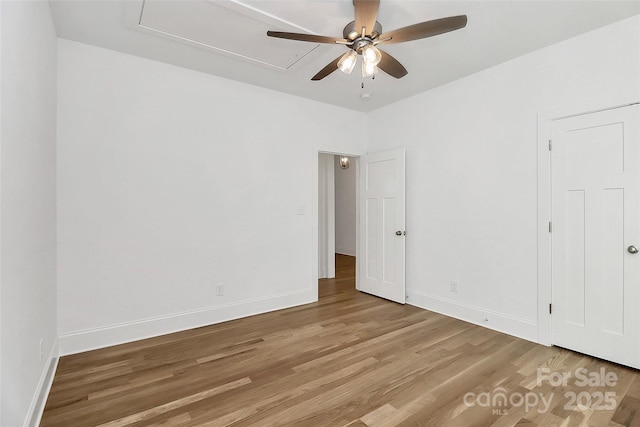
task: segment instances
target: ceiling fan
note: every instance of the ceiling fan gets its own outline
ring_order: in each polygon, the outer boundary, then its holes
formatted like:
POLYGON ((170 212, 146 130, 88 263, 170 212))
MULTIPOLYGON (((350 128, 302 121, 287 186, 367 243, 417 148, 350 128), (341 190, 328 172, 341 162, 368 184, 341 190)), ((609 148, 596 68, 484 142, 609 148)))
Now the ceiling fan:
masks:
POLYGON ((363 57, 362 66, 362 77, 374 76, 379 69, 398 79, 409 73, 402 64, 389 54, 376 47, 379 44, 405 42, 433 36, 452 31, 465 27, 467 23, 467 15, 462 15, 449 17, 419 23, 384 33, 381 25, 377 20, 379 5, 379 0, 353 0, 355 11, 355 20, 347 24, 343 31, 343 38, 337 38, 307 34, 271 31, 267 32, 267 36, 316 43, 339 44, 344 45, 351 50, 338 57, 313 76, 311 80, 317 81, 323 79, 337 69, 349 74, 353 71, 359 54, 363 57))

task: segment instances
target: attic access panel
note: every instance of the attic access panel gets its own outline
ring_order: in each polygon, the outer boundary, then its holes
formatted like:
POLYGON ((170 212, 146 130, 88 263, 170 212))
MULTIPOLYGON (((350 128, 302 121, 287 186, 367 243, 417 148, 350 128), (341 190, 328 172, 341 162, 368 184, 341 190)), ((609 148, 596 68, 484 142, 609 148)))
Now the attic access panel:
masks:
POLYGON ((143 0, 138 24, 139 28, 181 43, 214 50, 218 53, 238 59, 281 70, 288 70, 309 53, 316 49, 320 45, 293 41, 289 43, 284 43, 266 36, 267 31, 280 28, 286 31, 299 31, 303 29, 239 2, 217 2, 205 0, 185 1, 143 0))

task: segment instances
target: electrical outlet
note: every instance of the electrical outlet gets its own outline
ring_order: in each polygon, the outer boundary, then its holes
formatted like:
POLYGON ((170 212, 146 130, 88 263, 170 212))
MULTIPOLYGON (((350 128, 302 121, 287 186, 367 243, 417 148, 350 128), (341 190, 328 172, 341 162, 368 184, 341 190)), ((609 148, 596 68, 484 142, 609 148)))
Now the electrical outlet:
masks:
POLYGON ((457 293, 458 291, 458 281, 456 280, 452 280, 450 286, 450 291, 454 293, 457 293))
POLYGON ((223 296, 224 294, 224 284, 220 283, 215 285, 215 295, 218 296, 223 296))

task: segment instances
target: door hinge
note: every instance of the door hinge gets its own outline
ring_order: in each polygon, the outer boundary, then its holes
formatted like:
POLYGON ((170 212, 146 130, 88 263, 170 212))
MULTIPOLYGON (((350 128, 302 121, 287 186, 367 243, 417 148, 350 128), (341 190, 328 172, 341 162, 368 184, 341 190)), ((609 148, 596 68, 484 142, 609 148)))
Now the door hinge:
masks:
POLYGON ((549 303, 549 314, 552 314, 552 305, 553 304, 549 303))
POLYGON ((548 141, 548 150, 551 151, 552 149, 552 141, 550 138, 548 141))
POLYGON ((549 233, 552 233, 552 223, 550 220, 548 224, 548 229, 549 233))

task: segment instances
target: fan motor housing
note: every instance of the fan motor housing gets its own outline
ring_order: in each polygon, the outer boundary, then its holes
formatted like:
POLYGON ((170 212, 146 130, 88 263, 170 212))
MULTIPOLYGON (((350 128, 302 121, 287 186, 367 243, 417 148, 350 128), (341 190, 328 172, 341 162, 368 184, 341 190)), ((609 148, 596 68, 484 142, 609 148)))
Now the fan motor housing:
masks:
POLYGON ((373 30, 363 36, 361 33, 363 29, 355 29, 355 21, 352 21, 344 27, 343 33, 343 37, 351 41, 357 40, 359 38, 367 38, 373 40, 377 38, 382 32, 382 27, 380 23, 376 21, 373 30))

